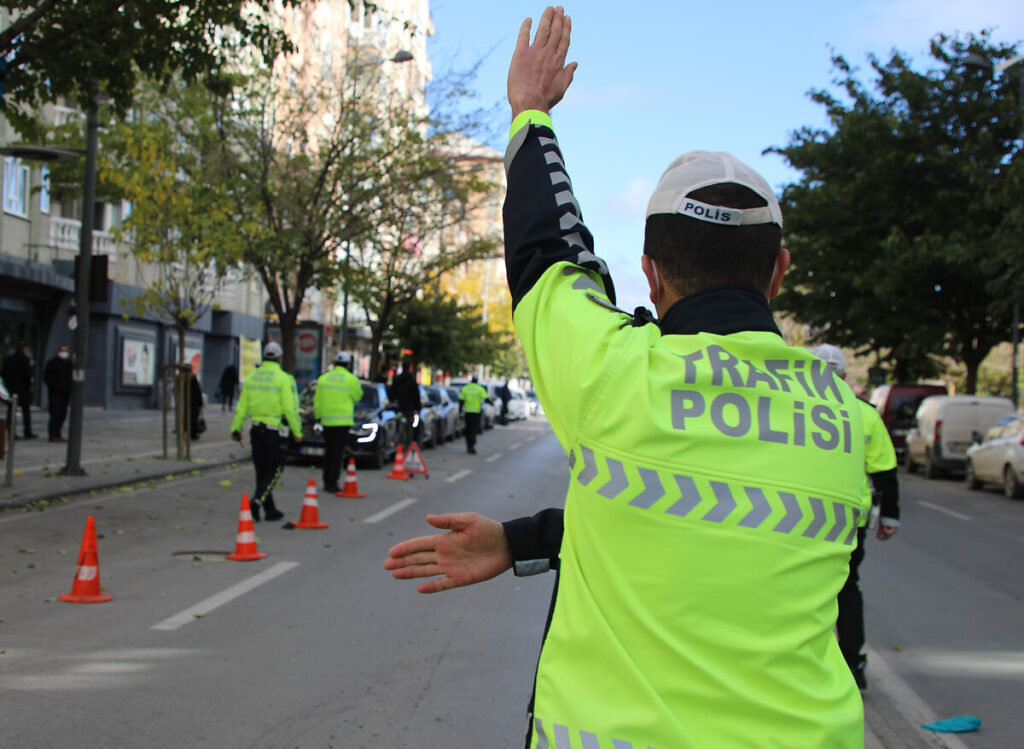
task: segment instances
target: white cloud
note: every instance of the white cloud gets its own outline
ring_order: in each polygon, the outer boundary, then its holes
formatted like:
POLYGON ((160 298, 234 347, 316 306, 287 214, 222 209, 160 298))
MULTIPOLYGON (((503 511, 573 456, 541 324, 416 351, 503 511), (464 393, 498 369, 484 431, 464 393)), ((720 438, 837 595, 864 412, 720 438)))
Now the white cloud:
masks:
POLYGON ((615 216, 644 219, 646 211, 646 207, 655 186, 650 180, 640 177, 635 177, 628 182, 625 190, 608 196, 602 203, 602 211, 615 216))
POLYGON ((1015 42, 1024 37, 1024 15, 1020 0, 974 0, 967 2, 960 0, 871 0, 863 5, 858 15, 861 21, 856 34, 883 56, 888 49, 895 48, 908 52, 925 49, 929 39, 938 33, 979 32, 984 29, 993 29, 996 41, 1015 42), (885 49, 877 49, 878 44, 884 41, 885 49))

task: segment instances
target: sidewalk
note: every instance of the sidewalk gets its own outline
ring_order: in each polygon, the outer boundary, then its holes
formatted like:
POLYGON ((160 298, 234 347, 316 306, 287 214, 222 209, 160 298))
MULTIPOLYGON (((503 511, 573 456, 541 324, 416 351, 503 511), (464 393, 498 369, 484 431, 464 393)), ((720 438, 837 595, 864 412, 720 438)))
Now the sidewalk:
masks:
MULTIPOLYGON (((208 430, 191 445, 191 461, 175 461, 177 451, 173 433, 168 435, 167 459, 163 459, 162 413, 155 410, 108 411, 92 408, 85 408, 80 463, 87 476, 63 476, 58 473, 66 463, 67 443, 50 443, 46 436, 47 411, 33 408, 32 421, 38 438, 30 440, 17 439, 14 446, 14 474, 11 486, 0 486, 0 510, 23 506, 31 502, 56 500, 78 494, 160 479, 170 476, 204 470, 250 459, 247 440, 241 445, 230 440, 231 413, 212 403, 203 410, 208 430)), ((6 457, 0 461, 0 485, 6 480, 6 457)), ((23 434, 19 418, 17 436, 23 434)), ((69 432, 65 422, 64 437, 69 432)))

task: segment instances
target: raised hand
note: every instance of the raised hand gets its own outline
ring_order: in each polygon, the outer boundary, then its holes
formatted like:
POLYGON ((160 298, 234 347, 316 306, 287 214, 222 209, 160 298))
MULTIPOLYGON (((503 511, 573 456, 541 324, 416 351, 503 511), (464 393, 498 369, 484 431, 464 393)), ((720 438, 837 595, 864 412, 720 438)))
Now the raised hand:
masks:
POLYGON ((532 19, 525 19, 520 29, 515 50, 510 65, 508 79, 508 98, 514 117, 524 110, 533 109, 547 112, 561 100, 572 81, 578 63, 573 62, 566 65, 565 61, 570 42, 571 20, 560 6, 553 8, 549 6, 543 11, 532 45, 530 39, 532 19))

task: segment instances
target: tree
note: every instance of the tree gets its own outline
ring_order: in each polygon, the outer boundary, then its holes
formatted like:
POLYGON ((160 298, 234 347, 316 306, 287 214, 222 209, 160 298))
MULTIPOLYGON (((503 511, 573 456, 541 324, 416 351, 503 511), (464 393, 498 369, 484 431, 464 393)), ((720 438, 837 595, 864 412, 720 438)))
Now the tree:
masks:
POLYGON ((438 294, 429 293, 409 301, 397 316, 393 328, 402 349, 411 349, 417 362, 429 365, 447 373, 459 373, 476 364, 488 364, 496 360, 508 346, 508 341, 493 333, 483 321, 479 305, 461 305, 453 298, 438 294))
POLYGON ((457 209, 484 187, 476 176, 462 172, 442 150, 452 135, 441 120, 421 113, 408 95, 383 93, 379 78, 381 61, 350 58, 342 77, 296 86, 282 74, 256 74, 236 100, 233 117, 223 123, 222 161, 231 165, 237 214, 252 219, 244 224, 245 259, 262 280, 281 327, 285 369, 293 367, 296 324, 309 289, 331 290, 341 284, 367 311, 374 333, 373 367, 377 367, 381 340, 399 308, 415 297, 417 291, 466 259, 490 250, 491 243, 475 243, 457 250, 429 249, 441 228, 459 220, 457 209))
MULTIPOLYGON (((289 44, 270 24, 268 13, 275 3, 271 0, 230 0, 218 3, 201 0, 139 0, 127 3, 117 0, 0 0, 0 7, 9 10, 13 21, 0 35, 0 112, 24 135, 35 132, 34 117, 42 104, 64 97, 76 102, 83 110, 89 108, 95 87, 111 99, 120 117, 130 110, 140 76, 158 81, 166 88, 180 76, 191 82, 219 69, 245 49, 254 49, 269 58, 289 44)), ((299 0, 283 0, 284 7, 295 4, 299 0)))
POLYGON ((803 177, 782 191, 786 243, 793 253, 794 268, 777 306, 818 329, 829 342, 874 353, 889 365, 896 380, 910 380, 935 372, 940 356, 951 356, 965 366, 968 392, 975 390, 978 367, 991 347, 1009 335, 1005 305, 997 304, 997 288, 1013 263, 1004 238, 1011 193, 1006 187, 1015 148, 1019 106, 1009 84, 963 65, 971 52, 999 60, 1014 56, 1013 47, 995 44, 984 34, 962 38, 937 35, 929 46, 935 68, 921 74, 897 51, 884 63, 870 56, 875 91, 868 88, 841 55, 832 59, 841 96, 822 90, 811 91, 810 98, 827 109, 830 126, 826 129, 803 127, 792 134, 788 146, 769 149, 782 155, 803 177))
MULTIPOLYGON (((129 241, 145 282, 142 292, 128 301, 128 306, 139 316, 150 314, 169 322, 178 333, 178 363, 185 365, 185 334, 209 309, 228 272, 237 268, 243 250, 233 203, 227 190, 219 156, 220 143, 216 135, 216 123, 224 114, 215 107, 219 99, 212 97, 202 84, 179 85, 166 95, 150 89, 134 121, 113 124, 105 138, 100 176, 101 184, 109 194, 132 202, 132 213, 117 232, 117 238, 129 241)), ((176 404, 179 460, 187 433, 184 407, 190 369, 178 369, 176 404)))

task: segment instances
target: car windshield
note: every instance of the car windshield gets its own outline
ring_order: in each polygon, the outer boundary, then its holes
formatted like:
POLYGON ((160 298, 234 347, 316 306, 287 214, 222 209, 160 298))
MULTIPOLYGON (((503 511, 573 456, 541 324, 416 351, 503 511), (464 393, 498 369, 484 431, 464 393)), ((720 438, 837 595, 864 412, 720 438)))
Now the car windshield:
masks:
POLYGON ((924 395, 898 395, 893 397, 892 402, 892 428, 908 428, 912 426, 915 418, 916 412, 921 402, 926 396, 924 395))
POLYGON ((431 388, 428 388, 426 392, 429 400, 432 404, 437 405, 442 403, 442 399, 439 391, 431 388))
POLYGON ((380 405, 379 393, 378 388, 370 385, 363 384, 363 396, 355 407, 360 409, 369 410, 378 408, 380 405))

